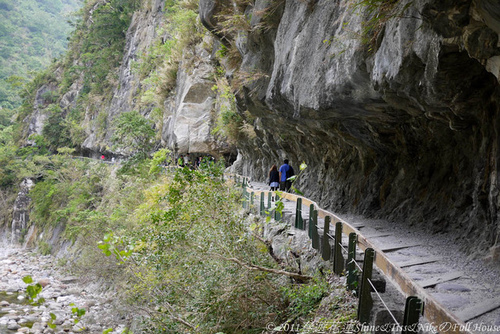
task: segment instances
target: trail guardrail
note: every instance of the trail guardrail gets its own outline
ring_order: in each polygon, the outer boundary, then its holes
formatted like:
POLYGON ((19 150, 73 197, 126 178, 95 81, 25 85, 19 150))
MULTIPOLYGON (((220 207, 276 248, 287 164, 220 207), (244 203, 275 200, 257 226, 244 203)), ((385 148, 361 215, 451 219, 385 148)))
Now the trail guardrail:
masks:
MULTIPOLYGON (((444 333, 472 333, 463 321, 458 318, 428 293, 418 283, 414 281, 380 249, 376 246, 356 228, 336 215, 319 207, 317 203, 305 197, 290 193, 280 192, 281 198, 296 202, 295 220, 294 227, 305 231, 306 225, 302 215, 302 206, 310 207, 308 227, 308 233, 312 243, 312 247, 318 250, 324 260, 333 260, 333 271, 337 274, 342 274, 346 263, 347 287, 352 290, 359 285, 358 320, 362 323, 367 323, 372 303, 371 291, 375 293, 389 312, 397 327, 403 334, 416 333, 420 316, 423 315, 437 332, 441 325, 446 323, 445 330, 438 331, 444 333), (374 263, 379 270, 406 298, 403 321, 400 325, 373 284, 371 274, 374 263), (356 247, 364 252, 363 268, 356 262, 356 247), (324 218, 323 237, 319 236, 318 218, 324 218), (349 241, 347 250, 342 243, 342 234, 347 235, 349 241), (335 222, 334 235, 329 234, 331 222, 335 222), (361 277, 358 282, 357 272, 361 272, 361 277), (329 240, 335 241, 332 248, 329 240), (344 258, 343 253, 347 254, 347 262, 344 258)), ((235 174, 225 174, 243 189, 243 206, 248 209, 254 206, 254 198, 260 195, 259 212, 262 216, 271 215, 277 220, 283 218, 272 208, 270 198, 277 194, 263 190, 256 190, 249 188, 250 178, 235 174), (265 201, 266 194, 269 199, 266 208, 265 201)))

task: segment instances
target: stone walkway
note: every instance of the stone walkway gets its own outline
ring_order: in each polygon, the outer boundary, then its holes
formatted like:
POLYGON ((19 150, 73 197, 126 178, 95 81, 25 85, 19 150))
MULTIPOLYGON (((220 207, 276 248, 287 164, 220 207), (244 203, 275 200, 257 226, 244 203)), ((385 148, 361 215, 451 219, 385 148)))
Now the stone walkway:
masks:
MULTIPOLYGON (((455 236, 451 234, 431 234, 415 227, 406 227, 402 224, 397 224, 382 220, 367 219, 360 216, 336 214, 342 219, 358 229, 380 249, 387 249, 386 253, 393 262, 402 267, 411 278, 422 286, 439 302, 465 322, 469 322, 470 330, 477 333, 500 333, 500 270, 499 265, 471 258, 461 250, 455 236)), ((296 202, 285 200, 285 215, 295 215, 296 202)), ((253 189, 269 191, 269 187, 264 183, 252 181, 250 185, 253 189)), ((302 210, 304 220, 308 219, 309 208, 304 206, 302 210)), ((343 245, 347 248, 347 239, 345 235, 343 245)), ((323 226, 323 219, 317 225, 323 226)), ((267 197, 265 202, 267 207, 267 197)))

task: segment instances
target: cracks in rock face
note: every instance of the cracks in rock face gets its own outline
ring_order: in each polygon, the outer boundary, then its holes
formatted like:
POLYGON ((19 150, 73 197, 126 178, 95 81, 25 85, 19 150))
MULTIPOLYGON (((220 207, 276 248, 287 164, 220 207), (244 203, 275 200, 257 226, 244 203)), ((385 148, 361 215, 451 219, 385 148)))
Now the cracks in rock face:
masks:
POLYGON ((297 253, 291 250, 290 249, 290 254, 292 255, 295 260, 298 267, 298 273, 301 274, 302 274, 302 270, 301 266, 300 255, 297 253))
MULTIPOLYGON (((347 211, 429 227, 438 232, 455 229, 467 232, 470 226, 495 226, 490 235, 497 235, 499 228, 495 221, 500 201, 494 183, 498 157, 497 130, 500 95, 497 78, 486 71, 481 58, 497 55, 498 39, 489 28, 475 22, 471 14, 471 0, 422 1, 413 11, 426 22, 417 24, 410 18, 383 27, 384 40, 377 41, 377 45, 383 43, 386 50, 383 57, 368 59, 363 52, 352 53, 352 59, 344 61, 348 52, 330 63, 338 66, 330 81, 324 82, 312 79, 322 78, 325 59, 330 59, 325 47, 317 48, 313 38, 301 38, 310 26, 334 26, 339 18, 344 22, 356 20, 340 7, 322 3, 322 11, 329 14, 318 16, 319 6, 299 17, 291 1, 279 16, 276 35, 249 34, 250 46, 242 57, 245 68, 254 66, 268 74, 270 78, 259 83, 259 94, 245 93, 239 104, 242 110, 248 110, 258 121, 258 138, 252 143, 242 143, 240 149, 248 164, 245 168, 255 178, 264 178, 269 167, 286 157, 296 166, 304 160, 309 166, 307 177, 300 184, 309 197, 327 204, 327 209, 343 212, 347 211), (374 68, 382 68, 380 77, 376 83, 372 72, 374 68), (287 72, 301 79, 286 81, 287 72), (282 91, 282 87, 290 88, 290 95, 282 91), (354 95, 359 91, 370 91, 365 95, 354 95), (289 50, 293 39, 295 49, 289 50)), ((297 259, 297 252, 287 257, 297 259)), ((276 256, 270 245, 270 255, 276 256)))
MULTIPOLYGON (((299 253, 292 249, 288 249, 285 256, 281 257, 278 256, 275 251, 272 244, 272 240, 268 240, 259 235, 255 233, 253 235, 266 246, 268 253, 279 266, 283 270, 291 271, 295 272, 299 275, 304 275, 301 264, 301 258, 299 253), (290 268, 295 268, 292 270, 290 268)), ((283 227, 279 229, 272 234, 275 236, 282 236, 286 234, 287 229, 283 227)))

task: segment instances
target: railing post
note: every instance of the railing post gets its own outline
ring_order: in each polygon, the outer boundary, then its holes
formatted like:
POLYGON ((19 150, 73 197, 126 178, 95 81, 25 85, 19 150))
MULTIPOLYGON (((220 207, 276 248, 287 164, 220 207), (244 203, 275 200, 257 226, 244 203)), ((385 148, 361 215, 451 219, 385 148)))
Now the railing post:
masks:
POLYGON ((263 191, 262 193, 261 191, 260 202, 260 215, 263 216, 265 215, 265 211, 264 196, 265 196, 263 191))
POLYGON ((268 208, 269 212, 271 209, 271 205, 272 199, 271 201, 272 197, 271 199, 272 195, 272 192, 268 192, 268 208))
POLYGON ((302 200, 301 198, 297 198, 296 206, 295 223, 295 228, 301 228, 302 216, 302 200))
POLYGON ((333 270, 337 275, 341 275, 343 271, 344 267, 344 259, 342 253, 341 244, 342 246, 342 225, 341 221, 336 223, 335 232, 335 236, 334 257, 334 266, 333 270))
POLYGON ((300 199, 300 213, 298 223, 298 228, 302 230, 305 230, 304 222, 302 214, 302 199, 300 199))
MULTIPOLYGON (((274 214, 274 219, 277 221, 281 221, 282 217, 282 214, 276 210, 276 209, 275 207, 274 214)), ((278 194, 276 193, 274 194, 275 198, 275 203, 279 201, 280 199, 278 194)))
POLYGON ((331 254, 331 247, 329 241, 329 228, 331 220, 331 216, 326 216, 324 220, 323 238, 322 249, 322 256, 323 260, 327 261, 330 260, 331 254))
POLYGON ((401 334, 411 334, 418 333, 418 326, 420 315, 423 315, 424 307, 424 302, 417 297, 413 296, 409 296, 406 300, 402 330, 401 334))
POLYGON ((314 205, 312 204, 310 204, 309 213, 308 230, 309 239, 310 237, 312 240, 313 230, 313 226, 312 221, 314 213, 314 205))
POLYGON ((243 190, 243 198, 242 205, 244 209, 247 209, 247 193, 245 187, 243 190))
POLYGON ((281 221, 282 216, 280 212, 278 212, 275 208, 274 213, 274 219, 277 221, 281 221))
POLYGON ((316 210, 313 211, 313 215, 312 226, 313 226, 312 233, 312 247, 317 250, 319 250, 319 238, 317 222, 318 221, 317 217, 318 215, 318 211, 316 210))
POLYGON ((355 260, 356 250, 357 234, 353 232, 349 234, 348 250, 347 269, 348 274, 347 275, 347 286, 348 290, 355 290, 357 286, 357 277, 355 260))
POLYGON ((369 282, 372 276, 373 264, 375 253, 372 248, 367 248, 365 251, 363 266, 359 298, 358 311, 357 315, 358 321, 362 324, 368 323, 371 307, 372 309, 373 301, 371 295, 371 287, 369 282))

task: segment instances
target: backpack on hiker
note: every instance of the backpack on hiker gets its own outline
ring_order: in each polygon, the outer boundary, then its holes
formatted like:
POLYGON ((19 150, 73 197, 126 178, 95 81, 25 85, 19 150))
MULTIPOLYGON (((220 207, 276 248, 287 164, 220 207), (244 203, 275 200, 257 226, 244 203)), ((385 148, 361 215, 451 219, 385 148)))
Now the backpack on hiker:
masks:
POLYGON ((289 165, 289 168, 287 172, 286 173, 286 177, 287 179, 295 175, 294 171, 292 167, 292 166, 289 165))

